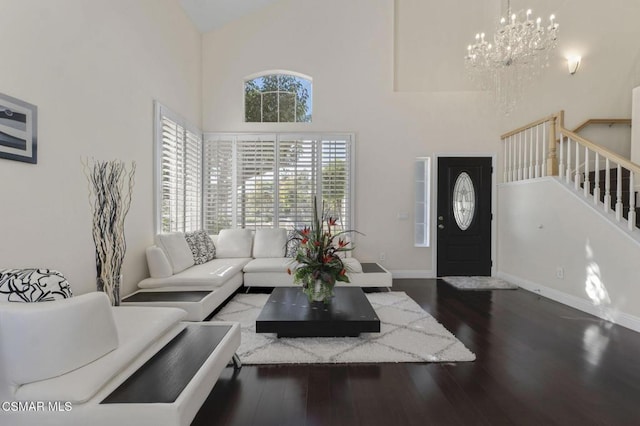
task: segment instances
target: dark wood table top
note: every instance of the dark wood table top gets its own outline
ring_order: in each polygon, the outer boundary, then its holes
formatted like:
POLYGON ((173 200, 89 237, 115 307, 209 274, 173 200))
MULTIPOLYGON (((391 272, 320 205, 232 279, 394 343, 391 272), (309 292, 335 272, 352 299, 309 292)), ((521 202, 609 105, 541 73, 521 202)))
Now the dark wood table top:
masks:
POLYGON ((131 302, 199 302, 212 292, 211 291, 203 290, 198 290, 196 291, 141 291, 133 294, 123 299, 122 302, 126 303, 131 302))
POLYGON ((200 326, 191 323, 160 350, 101 402, 101 404, 162 403, 173 403, 219 344, 232 327, 230 326, 200 326))
POLYGON ((276 287, 256 320, 256 333, 277 333, 279 337, 305 337, 356 336, 362 332, 380 332, 380 320, 360 287, 334 287, 334 296, 328 304, 321 302, 309 302, 301 287, 276 287))

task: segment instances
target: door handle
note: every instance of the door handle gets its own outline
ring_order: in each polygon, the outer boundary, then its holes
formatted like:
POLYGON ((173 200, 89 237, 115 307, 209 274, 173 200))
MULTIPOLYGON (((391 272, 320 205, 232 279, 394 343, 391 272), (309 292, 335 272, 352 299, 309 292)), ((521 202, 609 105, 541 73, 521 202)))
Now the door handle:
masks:
POLYGON ((439 224, 438 227, 439 229, 443 229, 446 227, 442 224, 439 224))

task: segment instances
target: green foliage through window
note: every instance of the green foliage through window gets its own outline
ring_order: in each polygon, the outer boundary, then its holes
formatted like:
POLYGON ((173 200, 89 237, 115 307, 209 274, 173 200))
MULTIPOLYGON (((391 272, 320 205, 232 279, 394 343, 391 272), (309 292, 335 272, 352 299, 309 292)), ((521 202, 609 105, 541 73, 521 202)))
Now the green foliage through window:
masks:
POLYGON ((288 74, 269 74, 245 81, 245 122, 312 122, 312 83, 310 79, 288 74))

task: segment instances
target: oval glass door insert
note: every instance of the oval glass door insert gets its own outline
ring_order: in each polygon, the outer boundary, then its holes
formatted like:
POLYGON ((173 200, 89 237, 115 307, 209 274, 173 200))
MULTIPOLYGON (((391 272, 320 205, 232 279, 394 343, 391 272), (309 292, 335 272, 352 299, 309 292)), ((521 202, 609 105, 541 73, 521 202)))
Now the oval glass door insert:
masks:
POLYGON ((469 227, 473 219, 475 211, 475 192, 472 180, 466 172, 462 172, 457 178, 453 190, 453 211, 455 220, 460 229, 464 231, 469 227))

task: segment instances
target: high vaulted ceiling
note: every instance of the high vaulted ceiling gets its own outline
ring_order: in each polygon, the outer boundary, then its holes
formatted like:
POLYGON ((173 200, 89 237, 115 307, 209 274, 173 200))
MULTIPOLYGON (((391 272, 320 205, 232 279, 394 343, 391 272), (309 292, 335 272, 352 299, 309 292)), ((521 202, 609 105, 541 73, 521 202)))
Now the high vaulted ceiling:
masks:
POLYGON ((194 23, 200 32, 204 33, 219 28, 232 21, 252 13, 273 3, 279 0, 179 0, 180 4, 194 23))

